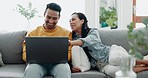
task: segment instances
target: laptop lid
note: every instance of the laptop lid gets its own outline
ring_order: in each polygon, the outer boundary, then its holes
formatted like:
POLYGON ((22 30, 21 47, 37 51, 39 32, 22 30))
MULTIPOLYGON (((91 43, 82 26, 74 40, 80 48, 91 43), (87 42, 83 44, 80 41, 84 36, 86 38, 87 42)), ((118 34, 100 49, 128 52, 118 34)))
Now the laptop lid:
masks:
POLYGON ((59 63, 64 62, 62 63, 68 62, 68 37, 26 37, 26 62, 29 63, 59 63))

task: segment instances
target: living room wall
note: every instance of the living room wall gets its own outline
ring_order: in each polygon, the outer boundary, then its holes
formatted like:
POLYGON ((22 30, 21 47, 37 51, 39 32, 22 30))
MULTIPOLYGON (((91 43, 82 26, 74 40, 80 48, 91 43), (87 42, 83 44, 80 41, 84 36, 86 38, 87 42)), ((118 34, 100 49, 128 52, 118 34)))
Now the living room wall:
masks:
POLYGON ((14 0, 12 1, 8 0, 4 0, 4 1, 0 3, 1 14, 0 15, 1 19, 0 17, 1 24, 0 22, 0 31, 7 31, 22 30, 26 29, 26 27, 28 24, 27 20, 26 19, 26 18, 19 13, 15 11, 17 4, 20 4, 24 6, 25 7, 27 7, 29 2, 32 2, 32 6, 37 9, 38 12, 34 18, 30 20, 30 26, 27 30, 33 29, 34 28, 39 25, 42 25, 44 22, 43 14, 47 3, 54 2, 55 2, 61 5, 62 8, 61 17, 58 23, 60 25, 63 27, 67 28, 67 29, 71 30, 69 24, 69 20, 71 16, 72 13, 75 12, 84 12, 85 10, 85 0, 36 0, 38 1, 34 0, 14 0), (41 17, 38 17, 39 16, 41 17))
MULTIPOLYGON (((90 23, 88 23, 90 27, 95 27, 99 28, 99 1, 101 0, 43 0, 45 1, 41 0, 36 1, 34 0, 29 0, 32 1, 33 7, 36 7, 39 12, 37 15, 39 15, 42 17, 36 17, 31 20, 31 26, 33 26, 29 29, 31 29, 37 26, 37 25, 41 25, 44 21, 43 20, 43 14, 45 7, 46 4, 50 2, 55 2, 59 3, 62 7, 63 11, 62 9, 61 15, 62 14, 61 18, 59 22, 59 26, 60 25, 70 30, 69 23, 69 19, 71 15, 71 13, 81 11, 79 12, 84 12, 88 18, 89 22, 90 23)), ((10 2, 9 0, 6 0, 0 3, 0 9, 2 10, 0 16, 1 17, 0 20, 1 21, 0 26, 0 30, 22 30, 26 27, 27 23, 26 19, 21 15, 15 11, 13 10, 15 9, 17 4, 21 4, 25 6, 27 5, 29 1, 25 0, 14 0, 10 2)), ((132 12, 132 0, 117 0, 118 2, 118 20, 119 20, 118 23, 119 29, 127 28, 125 27, 128 25, 132 18, 131 16, 132 12)))
POLYGON ((119 28, 117 29, 127 29, 127 25, 131 22, 132 22, 133 6, 133 4, 132 0, 117 0, 117 4, 118 16, 118 26, 119 28))

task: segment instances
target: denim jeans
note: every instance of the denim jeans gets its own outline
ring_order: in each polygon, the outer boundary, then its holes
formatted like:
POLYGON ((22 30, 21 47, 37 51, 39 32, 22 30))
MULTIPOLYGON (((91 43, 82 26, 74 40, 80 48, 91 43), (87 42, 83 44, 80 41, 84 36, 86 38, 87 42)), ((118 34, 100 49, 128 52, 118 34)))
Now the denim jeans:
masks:
POLYGON ((55 77, 53 78, 71 78, 71 71, 68 63, 60 63, 58 64, 28 64, 25 71, 24 76, 23 78, 42 78, 47 75, 51 75, 55 77))
POLYGON ((128 56, 129 55, 127 51, 122 47, 117 45, 113 45, 112 44, 111 49, 109 53, 109 64, 105 65, 102 69, 101 71, 107 74, 108 75, 109 75, 114 78, 115 78, 115 74, 119 69, 120 71, 120 66, 121 60, 123 56, 128 56))

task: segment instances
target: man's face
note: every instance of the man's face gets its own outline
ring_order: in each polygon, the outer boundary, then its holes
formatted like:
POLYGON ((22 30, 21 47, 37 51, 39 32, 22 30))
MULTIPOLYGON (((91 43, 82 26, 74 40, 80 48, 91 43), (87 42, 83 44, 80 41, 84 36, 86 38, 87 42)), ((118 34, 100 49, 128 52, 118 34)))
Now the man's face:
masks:
POLYGON ((46 29, 54 29, 56 24, 57 24, 60 17, 59 14, 59 12, 49 9, 48 8, 44 16, 45 17, 44 21, 45 19, 45 25, 44 25, 46 29))

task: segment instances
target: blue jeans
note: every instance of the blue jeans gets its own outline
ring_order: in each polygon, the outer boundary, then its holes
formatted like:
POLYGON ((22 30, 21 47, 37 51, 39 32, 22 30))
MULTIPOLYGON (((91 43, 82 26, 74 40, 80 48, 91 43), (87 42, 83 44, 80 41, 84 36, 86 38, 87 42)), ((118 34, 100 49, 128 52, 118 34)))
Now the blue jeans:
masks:
POLYGON ((71 78, 71 71, 68 63, 60 63, 58 64, 28 64, 25 71, 24 76, 23 78, 42 78, 47 75, 51 75, 55 77, 53 78, 71 78))

